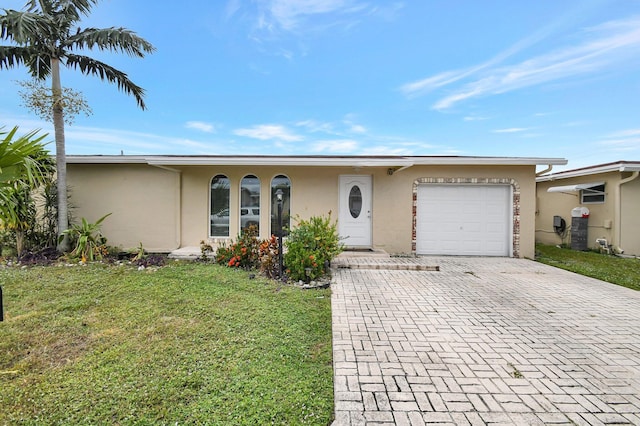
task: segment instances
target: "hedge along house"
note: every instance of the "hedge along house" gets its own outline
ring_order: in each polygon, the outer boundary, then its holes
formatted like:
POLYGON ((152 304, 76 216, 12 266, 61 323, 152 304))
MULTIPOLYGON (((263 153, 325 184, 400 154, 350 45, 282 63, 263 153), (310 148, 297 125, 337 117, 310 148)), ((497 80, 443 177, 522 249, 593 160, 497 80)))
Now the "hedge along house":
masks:
POLYGON ((536 241, 548 244, 571 243, 572 209, 586 207, 589 211, 586 241, 588 248, 598 248, 601 243, 595 243, 597 239, 606 240, 607 245, 622 248, 626 254, 640 255, 640 161, 620 161, 538 176, 537 184, 536 241))
POLYGON ((258 226, 260 237, 265 238, 278 231, 276 191, 282 189, 284 226, 295 226, 295 219, 331 214, 336 220, 344 243, 348 248, 384 250, 389 253, 413 253, 423 255, 457 255, 534 257, 534 246, 536 165, 564 165, 568 161, 559 158, 347 156, 68 156, 68 178, 75 218, 83 217, 92 222, 107 213, 113 213, 102 225, 110 244, 127 249, 143 244, 148 251, 199 254, 200 241, 205 240, 215 245, 236 238, 243 228, 252 225, 258 226))

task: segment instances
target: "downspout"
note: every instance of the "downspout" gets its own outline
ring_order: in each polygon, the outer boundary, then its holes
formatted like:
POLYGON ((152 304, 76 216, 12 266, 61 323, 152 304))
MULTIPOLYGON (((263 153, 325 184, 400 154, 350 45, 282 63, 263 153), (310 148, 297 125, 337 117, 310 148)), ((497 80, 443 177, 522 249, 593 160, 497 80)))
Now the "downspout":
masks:
POLYGON ((176 224, 176 237, 175 246, 174 250, 180 248, 182 243, 182 220, 181 216, 182 208, 182 171, 178 169, 162 165, 152 164, 146 163, 153 167, 154 167, 172 172, 177 174, 177 178, 176 197, 179 201, 175 208, 176 224))
POLYGON ((553 165, 549 164, 546 169, 543 170, 539 172, 537 172, 535 176, 537 177, 547 173, 551 171, 553 169, 553 165))
POLYGON ((619 181, 616 186, 616 206, 615 204, 616 212, 616 239, 615 241, 619 248, 621 248, 621 239, 622 231, 621 226, 622 210, 621 187, 622 185, 634 180, 637 179, 640 173, 639 171, 634 171, 631 176, 625 179, 619 181))

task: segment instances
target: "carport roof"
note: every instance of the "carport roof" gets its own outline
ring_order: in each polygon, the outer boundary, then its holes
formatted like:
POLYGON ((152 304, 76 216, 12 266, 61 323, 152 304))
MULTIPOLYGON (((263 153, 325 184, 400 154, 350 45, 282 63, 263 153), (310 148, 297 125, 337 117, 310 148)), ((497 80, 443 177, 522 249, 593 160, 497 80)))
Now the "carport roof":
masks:
POLYGON ((361 167, 391 167, 400 169, 418 165, 567 165, 567 160, 562 158, 510 157, 449 156, 214 156, 166 155, 137 156, 127 155, 67 155, 67 163, 72 164, 144 164, 167 167, 184 166, 256 165, 273 166, 338 166, 361 167))

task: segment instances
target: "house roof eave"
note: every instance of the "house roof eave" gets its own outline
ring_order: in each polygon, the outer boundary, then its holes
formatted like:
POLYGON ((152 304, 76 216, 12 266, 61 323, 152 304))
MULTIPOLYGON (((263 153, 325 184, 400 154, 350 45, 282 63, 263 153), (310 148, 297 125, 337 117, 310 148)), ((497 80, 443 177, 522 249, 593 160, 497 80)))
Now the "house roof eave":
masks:
POLYGON ((577 177, 613 172, 631 172, 640 171, 640 161, 619 161, 617 162, 609 163, 591 166, 577 169, 562 171, 555 173, 540 176, 536 178, 536 182, 544 182, 577 177))
POLYGON ((475 157, 453 156, 198 156, 162 155, 142 156, 108 155, 67 155, 67 163, 72 164, 143 164, 172 167, 179 166, 212 166, 233 165, 237 166, 248 165, 277 166, 326 166, 371 167, 391 167, 405 169, 415 165, 563 165, 567 164, 567 160, 562 158, 506 157, 475 157))

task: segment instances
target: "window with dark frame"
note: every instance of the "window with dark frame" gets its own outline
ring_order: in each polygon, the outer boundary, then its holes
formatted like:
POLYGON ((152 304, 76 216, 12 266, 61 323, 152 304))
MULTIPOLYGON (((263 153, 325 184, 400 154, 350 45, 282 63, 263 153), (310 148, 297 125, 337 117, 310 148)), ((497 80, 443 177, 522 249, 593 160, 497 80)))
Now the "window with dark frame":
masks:
POLYGON ((229 218, 230 214, 229 206, 230 182, 229 178, 224 175, 217 175, 211 180, 210 193, 210 229, 209 233, 211 237, 229 237, 229 218))
POLYGON ((586 204, 605 203, 605 184, 599 185, 589 188, 582 189, 580 192, 580 199, 582 204, 586 204))
POLYGON ((283 194, 282 201, 282 216, 283 236, 288 235, 288 231, 290 227, 290 209, 291 183, 289 178, 284 175, 276 175, 271 182, 271 219, 270 223, 271 227, 270 231, 272 235, 277 235, 278 228, 277 205, 277 201, 276 190, 281 189, 283 194))
POLYGON ((259 235, 260 218, 260 179, 254 175, 247 175, 241 180, 240 193, 240 227, 241 231, 244 231, 251 226, 254 226, 258 235, 259 235))

